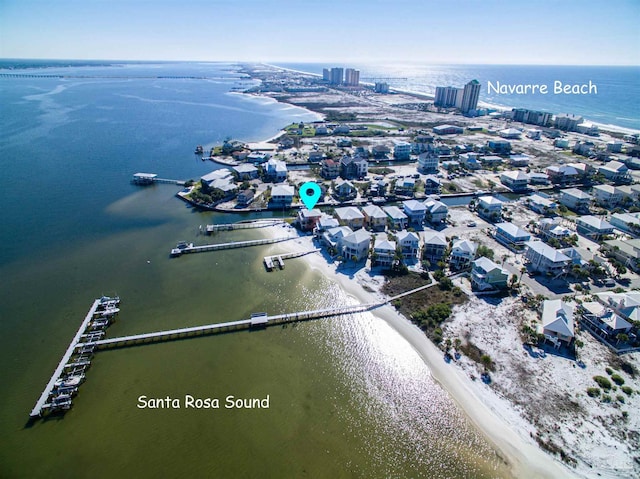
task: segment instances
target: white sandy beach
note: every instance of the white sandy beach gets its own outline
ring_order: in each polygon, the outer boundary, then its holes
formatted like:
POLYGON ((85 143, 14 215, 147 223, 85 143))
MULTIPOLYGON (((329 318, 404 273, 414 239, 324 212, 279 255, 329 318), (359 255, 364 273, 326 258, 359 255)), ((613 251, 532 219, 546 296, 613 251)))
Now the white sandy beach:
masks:
MULTIPOLYGON (((491 397, 483 394, 479 388, 482 383, 472 381, 464 371, 444 361, 442 351, 435 346, 418 327, 405 318, 389 305, 375 310, 372 314, 384 320, 406 339, 423 359, 429 368, 434 379, 442 385, 471 420, 505 458, 512 468, 514 477, 547 479, 579 477, 566 467, 541 450, 525 430, 523 434, 519 434, 514 429, 526 423, 506 400, 487 400, 491 397)), ((337 282, 346 293, 362 304, 379 301, 384 296, 378 292, 370 293, 362 287, 367 284, 368 289, 377 290, 385 282, 381 276, 371 277, 363 266, 355 275, 355 279, 351 279, 345 272, 336 270, 336 265, 327 263, 324 257, 316 253, 292 261, 305 261, 310 268, 318 271, 329 280, 337 282)), ((311 236, 302 236, 295 240, 284 243, 287 251, 306 251, 315 248, 311 236)), ((267 229, 269 235, 283 233, 279 227, 267 229)), ((285 250, 281 245, 275 245, 270 248, 274 253, 285 250)), ((298 235, 292 227, 289 234, 298 235)))

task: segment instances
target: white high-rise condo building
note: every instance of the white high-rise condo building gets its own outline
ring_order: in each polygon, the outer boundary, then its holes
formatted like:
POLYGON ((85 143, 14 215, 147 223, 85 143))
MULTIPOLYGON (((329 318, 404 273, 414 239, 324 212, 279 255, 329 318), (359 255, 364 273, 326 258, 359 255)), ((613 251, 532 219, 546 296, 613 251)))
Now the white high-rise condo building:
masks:
POLYGON ((466 113, 477 108, 481 86, 481 85, 478 81, 474 79, 465 85, 463 93, 462 102, 460 107, 461 113, 466 113))

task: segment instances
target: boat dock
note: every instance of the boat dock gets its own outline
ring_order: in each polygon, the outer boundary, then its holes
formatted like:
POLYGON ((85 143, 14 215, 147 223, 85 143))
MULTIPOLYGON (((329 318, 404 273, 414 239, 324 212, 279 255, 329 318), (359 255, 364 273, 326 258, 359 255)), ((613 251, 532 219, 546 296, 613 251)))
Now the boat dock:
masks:
POLYGON ((150 185, 155 183, 176 184, 174 185, 184 186, 186 182, 181 180, 177 180, 161 178, 158 178, 158 175, 153 173, 136 173, 131 180, 133 184, 140 185, 150 185))
POLYGON ((311 250, 299 252, 281 254, 269 256, 264 256, 264 263, 267 271, 273 271, 276 266, 281 270, 285 268, 284 261, 286 259, 290 259, 299 257, 316 252, 320 252, 322 249, 315 249, 311 250))
MULTIPOLYGON (((85 344, 81 341, 87 337, 96 336, 96 333, 87 333, 91 322, 96 319, 96 316, 105 316, 110 311, 115 311, 115 308, 111 308, 110 300, 115 304, 120 300, 104 297, 95 300, 80 326, 66 351, 30 414, 31 418, 41 416, 44 410, 52 408, 54 402, 49 402, 58 380, 62 378, 70 370, 74 372, 79 372, 90 365, 90 360, 88 356, 81 355, 74 360, 70 362, 72 356, 85 353, 78 353, 75 349, 85 350, 85 344), (98 308, 105 308, 101 312, 98 308)), ((65 398, 64 402, 59 403, 60 406, 70 406, 71 400, 65 398)))
POLYGON ((175 257, 190 253, 197 253, 222 250, 248 247, 260 245, 271 244, 295 239, 295 237, 288 237, 271 238, 256 240, 252 240, 235 242, 214 244, 195 246, 191 243, 182 242, 170 251, 170 256, 175 257))
POLYGON ((219 231, 227 231, 241 229, 261 228, 265 227, 288 224, 284 220, 274 219, 266 219, 262 220, 256 220, 227 224, 216 224, 206 225, 205 233, 209 235, 219 231))

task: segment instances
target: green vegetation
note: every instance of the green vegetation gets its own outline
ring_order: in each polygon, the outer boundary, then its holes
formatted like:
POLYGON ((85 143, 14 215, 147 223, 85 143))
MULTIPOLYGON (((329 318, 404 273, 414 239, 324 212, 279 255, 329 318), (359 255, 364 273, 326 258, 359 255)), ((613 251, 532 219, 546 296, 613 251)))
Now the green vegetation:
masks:
POLYGON ((348 121, 355 121, 357 118, 356 114, 349 112, 330 111, 326 113, 326 120, 330 122, 335 121, 341 122, 348 121))
POLYGON ((622 386, 621 389, 623 392, 629 396, 631 396, 633 392, 632 388, 628 386, 622 386))
POLYGON ((612 387, 612 385, 608 378, 601 376, 597 375, 593 377, 594 381, 603 389, 606 390, 610 390, 612 387))
POLYGON ((494 251, 490 248, 484 245, 480 245, 477 249, 476 254, 477 257, 486 257, 492 260, 494 259, 494 251))
POLYGON ((368 169, 368 173, 375 175, 385 175, 395 173, 396 170, 392 169, 393 168, 381 167, 372 167, 368 169))
POLYGON ((611 401, 611 396, 607 394, 603 394, 602 398, 602 402, 606 403, 610 403, 611 401))
POLYGON ((616 384, 619 386, 623 385, 625 381, 624 380, 621 376, 617 374, 613 374, 612 376, 611 374, 611 380, 616 384))
POLYGON ((596 387, 589 387, 588 389, 587 387, 587 392, 588 396, 593 397, 599 397, 600 395, 600 389, 596 387))

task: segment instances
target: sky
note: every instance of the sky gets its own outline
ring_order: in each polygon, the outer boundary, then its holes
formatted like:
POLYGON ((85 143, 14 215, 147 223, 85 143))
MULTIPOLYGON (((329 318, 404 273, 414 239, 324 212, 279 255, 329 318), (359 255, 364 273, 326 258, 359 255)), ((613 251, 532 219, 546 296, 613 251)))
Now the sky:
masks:
POLYGON ((0 58, 132 60, 307 62, 416 62, 436 64, 456 64, 640 65, 640 0, 439 0, 128 0, 0 0, 0 58))

